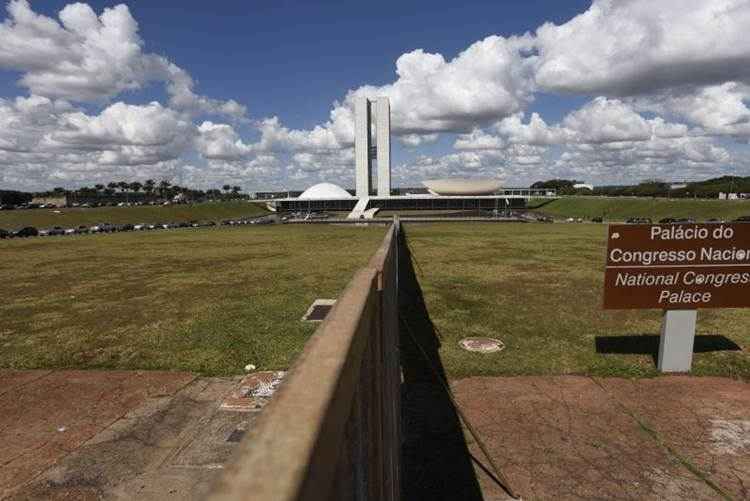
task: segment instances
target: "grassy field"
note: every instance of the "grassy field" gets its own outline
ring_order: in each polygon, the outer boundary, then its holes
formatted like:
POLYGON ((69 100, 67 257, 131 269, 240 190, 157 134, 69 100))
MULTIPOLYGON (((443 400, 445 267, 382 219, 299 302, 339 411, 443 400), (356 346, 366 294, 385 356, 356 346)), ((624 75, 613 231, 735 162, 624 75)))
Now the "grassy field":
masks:
POLYGON ((335 298, 360 266, 365 265, 384 237, 385 228, 298 226, 271 225, 236 228, 217 228, 67 237, 63 239, 36 239, 0 241, 0 279, 2 294, 0 304, 0 368, 100 368, 192 370, 206 374, 238 374, 250 362, 260 369, 287 368, 316 326, 299 320, 315 298, 335 298))
POLYGON ((5 211, 0 211, 0 229, 15 229, 25 226, 32 226, 43 228, 55 226, 74 227, 81 225, 93 225, 99 223, 123 224, 180 222, 193 220, 204 221, 211 220, 216 221, 227 218, 262 215, 268 213, 261 205, 244 202, 216 202, 188 205, 121 207, 79 208, 55 209, 61 212, 58 214, 49 209, 40 209, 5 211))
POLYGON ((717 218, 729 220, 742 216, 750 215, 750 201, 733 201, 681 199, 654 199, 568 197, 550 201, 537 199, 530 200, 529 207, 539 212, 558 218, 577 217, 585 218, 602 217, 606 220, 621 221, 631 217, 649 217, 655 221, 668 217, 691 217, 701 220, 712 218, 717 218))
MULTIPOLYGON (((585 374, 631 376, 657 375, 653 354, 658 348, 661 315, 660 311, 605 311, 601 309, 606 226, 600 225, 551 225, 517 224, 480 225, 464 224, 406 224, 406 235, 418 265, 417 273, 431 318, 442 336, 441 357, 450 376, 533 374, 585 374), (494 354, 480 354, 467 352, 458 347, 459 340, 470 336, 487 336, 501 339, 506 345, 505 351, 494 354)), ((744 351, 714 351, 694 354, 694 374, 750 378, 750 310, 726 310, 699 311, 697 351, 735 344, 744 351), (700 337, 718 335, 726 338, 700 337)))

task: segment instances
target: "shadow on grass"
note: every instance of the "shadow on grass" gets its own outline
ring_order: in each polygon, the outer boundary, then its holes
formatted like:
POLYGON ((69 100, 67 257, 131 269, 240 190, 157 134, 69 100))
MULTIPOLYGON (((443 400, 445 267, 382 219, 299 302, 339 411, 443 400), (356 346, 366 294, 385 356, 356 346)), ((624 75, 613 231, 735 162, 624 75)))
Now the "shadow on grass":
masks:
POLYGON ((442 381, 447 380, 439 354, 440 341, 439 336, 429 317, 420 286, 417 279, 403 231, 399 238, 399 298, 400 322, 400 353, 403 376, 402 393, 402 498, 410 500, 426 499, 481 500, 482 495, 472 464, 472 458, 466 444, 457 412, 442 381))
POLYGON ((541 208, 557 200, 557 199, 552 198, 554 199, 546 199, 537 201, 534 203, 529 203, 526 208, 529 210, 536 210, 541 208))
MULTIPOLYGON (((634 354, 651 355, 657 365, 660 335, 642 334, 644 335, 614 336, 598 336, 595 340, 597 354, 634 354)), ((721 335, 695 335, 694 353, 703 353, 719 351, 740 351, 741 349, 734 341, 721 335)))

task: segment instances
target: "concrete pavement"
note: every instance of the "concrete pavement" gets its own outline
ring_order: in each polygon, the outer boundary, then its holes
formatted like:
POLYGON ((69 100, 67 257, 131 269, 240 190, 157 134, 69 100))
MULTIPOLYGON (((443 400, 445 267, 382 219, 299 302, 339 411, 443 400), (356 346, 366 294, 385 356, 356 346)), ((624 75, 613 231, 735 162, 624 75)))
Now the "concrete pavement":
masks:
POLYGON ((254 376, 229 378, 198 378, 188 373, 149 371, 15 371, 1 370, 0 375, 0 487, 0 499, 198 499, 209 489, 212 481, 268 399, 274 388, 264 385, 262 396, 254 397, 254 376))

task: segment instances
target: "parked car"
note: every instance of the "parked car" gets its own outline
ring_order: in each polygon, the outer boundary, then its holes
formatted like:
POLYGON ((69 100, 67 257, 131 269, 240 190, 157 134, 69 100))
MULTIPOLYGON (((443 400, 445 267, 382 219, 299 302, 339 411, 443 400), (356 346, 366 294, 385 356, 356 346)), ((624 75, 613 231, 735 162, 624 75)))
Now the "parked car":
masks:
POLYGON ((554 221, 554 219, 552 217, 548 216, 540 216, 535 219, 539 222, 546 223, 553 223, 554 221))
POLYGON ((11 232, 8 231, 1 228, 0 229, 0 239, 4 239, 11 238, 12 236, 11 232))
POLYGON ((79 234, 88 234, 89 232, 89 228, 83 225, 82 225, 77 228, 76 229, 76 233, 79 234))
POLYGON ((593 219, 592 217, 592 222, 595 223, 601 223, 603 222, 603 218, 601 217, 594 217, 593 219))
POLYGON ((634 218, 630 218, 626 220, 627 225, 628 224, 652 224, 652 220, 650 218, 636 217, 634 218))
POLYGON ((749 223, 750 223, 750 216, 742 216, 735 219, 734 222, 749 223))
POLYGON ((18 238, 23 238, 35 236, 39 236, 39 231, 34 227, 29 226, 20 229, 15 232, 14 236, 18 238))
POLYGON ((60 236, 65 234, 65 229, 59 226, 56 226, 48 230, 48 235, 51 236, 60 236))
POLYGON ((77 229, 75 228, 67 228, 69 229, 65 229, 64 234, 67 235, 73 235, 77 233, 77 229))
POLYGON ((726 222, 722 219, 716 218, 711 218, 706 220, 706 223, 722 223, 726 222))

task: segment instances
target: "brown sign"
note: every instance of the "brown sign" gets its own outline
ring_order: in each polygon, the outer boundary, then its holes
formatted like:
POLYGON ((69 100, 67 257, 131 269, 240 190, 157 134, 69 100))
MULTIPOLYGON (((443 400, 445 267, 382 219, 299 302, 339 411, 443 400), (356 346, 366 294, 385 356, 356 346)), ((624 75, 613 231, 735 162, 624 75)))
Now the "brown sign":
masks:
POLYGON ((750 307, 750 223, 717 223, 709 224, 623 225, 609 226, 604 294, 604 309, 686 309, 750 307))

